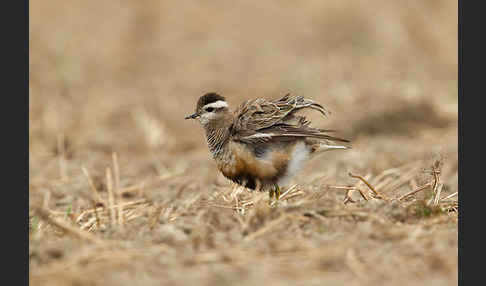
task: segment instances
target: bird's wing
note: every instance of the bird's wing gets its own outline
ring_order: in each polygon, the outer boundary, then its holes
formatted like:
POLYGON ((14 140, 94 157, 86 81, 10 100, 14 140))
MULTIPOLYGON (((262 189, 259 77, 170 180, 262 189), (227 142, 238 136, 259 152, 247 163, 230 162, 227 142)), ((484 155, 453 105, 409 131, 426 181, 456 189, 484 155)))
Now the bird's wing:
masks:
POLYGON ((310 122, 303 116, 294 114, 299 110, 308 108, 317 110, 325 116, 331 113, 321 105, 309 99, 299 96, 293 96, 288 94, 277 100, 267 100, 260 98, 246 101, 235 110, 235 118, 231 130, 232 139, 238 141, 246 143, 262 143, 267 142, 273 139, 285 140, 289 140, 301 137, 307 137, 325 140, 350 142, 347 140, 331 136, 327 134, 330 130, 309 127, 310 122))

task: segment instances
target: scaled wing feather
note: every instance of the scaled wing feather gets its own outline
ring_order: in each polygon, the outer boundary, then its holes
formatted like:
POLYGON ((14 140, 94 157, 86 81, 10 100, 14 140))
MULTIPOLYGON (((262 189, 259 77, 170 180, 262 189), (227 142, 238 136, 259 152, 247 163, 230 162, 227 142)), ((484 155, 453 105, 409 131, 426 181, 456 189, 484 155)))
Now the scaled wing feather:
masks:
POLYGON ((332 136, 325 133, 333 131, 314 128, 309 126, 310 122, 304 116, 294 114, 299 110, 307 108, 314 109, 326 116, 331 113, 321 105, 309 99, 299 96, 293 96, 288 94, 277 100, 273 100, 269 101, 261 98, 247 101, 240 105, 235 112, 235 118, 232 126, 231 135, 234 140, 246 143, 262 143, 267 142, 273 139, 278 139, 282 140, 301 137, 307 137, 325 140, 348 142, 350 141, 332 136))

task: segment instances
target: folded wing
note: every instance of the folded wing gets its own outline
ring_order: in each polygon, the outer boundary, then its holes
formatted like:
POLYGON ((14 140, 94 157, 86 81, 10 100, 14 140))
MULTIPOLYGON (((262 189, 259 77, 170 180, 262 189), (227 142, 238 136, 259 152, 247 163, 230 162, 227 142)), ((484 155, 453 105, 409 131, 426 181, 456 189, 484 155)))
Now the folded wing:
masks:
POLYGON ((309 127, 310 123, 304 116, 295 114, 298 111, 307 108, 316 110, 325 116, 331 113, 321 105, 309 99, 299 96, 293 96, 288 94, 280 99, 269 101, 261 98, 247 101, 240 105, 235 112, 235 119, 231 128, 231 135, 234 140, 246 143, 262 143, 274 140, 294 140, 297 138, 305 138, 305 137, 331 141, 350 142, 347 140, 326 134, 333 131, 309 127))

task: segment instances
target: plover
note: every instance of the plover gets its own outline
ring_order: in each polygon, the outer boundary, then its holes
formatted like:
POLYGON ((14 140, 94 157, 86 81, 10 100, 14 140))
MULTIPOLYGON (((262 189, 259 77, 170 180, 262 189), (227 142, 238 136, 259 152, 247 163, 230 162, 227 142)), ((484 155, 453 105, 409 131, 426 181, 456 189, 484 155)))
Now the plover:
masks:
POLYGON ((280 186, 285 186, 289 181, 304 165, 314 154, 324 151, 351 148, 336 142, 348 143, 351 141, 328 135, 333 131, 311 127, 305 116, 296 113, 301 110, 307 108, 316 110, 325 116, 330 112, 313 100, 288 94, 278 100, 268 100, 260 98, 245 101, 232 113, 225 98, 217 93, 211 92, 200 97, 197 103, 195 113, 184 118, 198 120, 204 128, 208 146, 219 170, 227 178, 247 188, 263 191, 268 190, 271 199, 275 193, 277 201, 280 195, 280 186))

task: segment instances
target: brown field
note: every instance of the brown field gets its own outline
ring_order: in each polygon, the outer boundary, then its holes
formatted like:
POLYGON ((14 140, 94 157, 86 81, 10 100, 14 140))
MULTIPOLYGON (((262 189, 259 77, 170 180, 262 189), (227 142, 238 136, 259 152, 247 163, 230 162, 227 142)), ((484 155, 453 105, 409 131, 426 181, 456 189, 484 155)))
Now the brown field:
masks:
POLYGON ((458 188, 457 1, 441 1, 291 1, 84 1, 30 0, 29 81, 29 281, 34 285, 457 285, 458 271, 458 188), (202 128, 196 122, 182 119, 193 111, 198 97, 209 90, 224 94, 233 108, 245 99, 257 97, 275 98, 289 92, 312 98, 331 110, 333 115, 323 119, 316 113, 308 113, 315 126, 339 130, 338 135, 352 140, 352 150, 327 152, 313 159, 294 180, 278 203, 269 205, 268 195, 235 187, 218 172, 207 149, 202 128))

